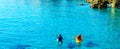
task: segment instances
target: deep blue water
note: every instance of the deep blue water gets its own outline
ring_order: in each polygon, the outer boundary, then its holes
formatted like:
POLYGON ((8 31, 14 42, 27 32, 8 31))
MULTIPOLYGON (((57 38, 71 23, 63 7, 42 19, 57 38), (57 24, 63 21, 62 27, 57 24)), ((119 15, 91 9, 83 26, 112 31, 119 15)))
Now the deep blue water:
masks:
POLYGON ((77 46, 74 48, 72 49, 120 49, 120 9, 115 8, 99 9, 94 9, 90 8, 89 4, 85 3, 84 1, 76 0, 0 0, 0 49, 21 49, 26 47, 26 49, 67 49, 68 43, 73 42, 75 45, 75 40, 73 37, 77 36, 77 34, 81 34, 83 38, 83 41, 79 47, 77 46), (64 38, 63 43, 63 44, 60 48, 58 45, 56 38, 58 34, 62 34, 63 38, 64 38), (90 43, 94 46, 90 47, 89 47, 86 45, 90 43), (81 3, 85 4, 82 6, 80 6, 81 3))

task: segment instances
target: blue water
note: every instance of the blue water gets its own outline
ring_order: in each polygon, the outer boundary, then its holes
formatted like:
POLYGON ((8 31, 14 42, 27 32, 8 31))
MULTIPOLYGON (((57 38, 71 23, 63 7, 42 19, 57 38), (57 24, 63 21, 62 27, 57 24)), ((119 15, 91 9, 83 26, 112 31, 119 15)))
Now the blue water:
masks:
POLYGON ((20 49, 24 48, 29 49, 67 49, 68 43, 72 43, 71 42, 76 45, 74 37, 78 36, 77 35, 77 34, 81 34, 83 38, 83 42, 82 42, 80 47, 76 46, 72 49, 120 49, 120 9, 115 8, 99 9, 94 9, 90 8, 89 4, 85 3, 84 1, 78 0, 0 0, 0 49, 20 49), (56 38, 58 34, 62 34, 63 38, 63 44, 60 48, 58 45, 56 38), (81 3, 85 4, 82 6, 80 6, 81 3), (91 44, 92 44, 92 46, 88 46, 91 44))

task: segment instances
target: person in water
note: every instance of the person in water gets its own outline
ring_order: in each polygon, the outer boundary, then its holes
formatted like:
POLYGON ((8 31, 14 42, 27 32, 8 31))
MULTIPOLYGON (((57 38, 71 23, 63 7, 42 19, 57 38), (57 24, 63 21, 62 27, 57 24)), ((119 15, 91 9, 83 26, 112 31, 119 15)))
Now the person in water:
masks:
POLYGON ((81 43, 82 41, 82 37, 79 33, 79 35, 77 35, 76 39, 76 43, 81 43))
POLYGON ((58 43, 61 44, 63 43, 63 38, 61 34, 59 34, 57 38, 58 43))

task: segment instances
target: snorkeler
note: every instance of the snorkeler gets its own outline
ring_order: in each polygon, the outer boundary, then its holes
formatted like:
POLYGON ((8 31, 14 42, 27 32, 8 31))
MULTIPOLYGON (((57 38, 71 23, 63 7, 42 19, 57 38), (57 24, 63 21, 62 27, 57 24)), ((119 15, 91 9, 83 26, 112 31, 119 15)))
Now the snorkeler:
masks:
POLYGON ((61 45, 63 42, 63 38, 61 34, 59 34, 57 38, 58 43, 61 45))
POLYGON ((78 35, 77 35, 76 39, 76 43, 81 43, 82 42, 82 38, 80 34, 78 35))

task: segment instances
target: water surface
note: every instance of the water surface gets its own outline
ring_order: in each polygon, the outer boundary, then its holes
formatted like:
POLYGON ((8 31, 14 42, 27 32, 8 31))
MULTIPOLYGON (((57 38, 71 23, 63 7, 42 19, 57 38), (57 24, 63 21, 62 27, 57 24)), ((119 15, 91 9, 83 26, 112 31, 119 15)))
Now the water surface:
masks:
POLYGON ((80 33, 83 37, 83 41, 81 45, 82 46, 77 47, 77 46, 73 49, 120 49, 120 9, 115 8, 99 9, 93 9, 88 6, 90 5, 84 2, 85 1, 75 0, 18 0, 0 0, 0 49, 18 49, 15 47, 20 47, 22 44, 24 48, 25 44, 29 46, 25 48, 28 49, 68 49, 66 44, 71 42, 75 43, 75 39, 72 37, 78 36, 76 35, 80 33), (56 38, 58 34, 62 34, 64 38, 63 44, 60 48, 58 45, 56 38), (94 46, 92 47, 87 47, 86 44, 90 41, 94 43, 94 46), (85 4, 82 6, 80 6, 81 3, 85 4))

